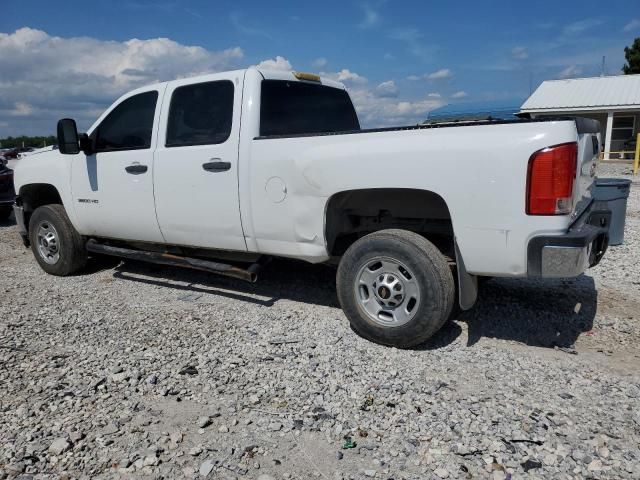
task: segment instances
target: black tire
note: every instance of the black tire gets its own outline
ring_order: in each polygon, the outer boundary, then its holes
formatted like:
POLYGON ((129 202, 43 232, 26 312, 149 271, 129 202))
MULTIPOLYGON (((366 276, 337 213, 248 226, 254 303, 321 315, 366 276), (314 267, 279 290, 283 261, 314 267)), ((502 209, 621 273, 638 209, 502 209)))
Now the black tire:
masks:
POLYGON ((71 223, 62 205, 54 204, 39 207, 32 214, 29 223, 29 237, 32 250, 36 260, 44 271, 50 274, 58 276, 68 276, 83 268, 87 261, 87 253, 83 239, 71 223), (41 242, 38 231, 42 227, 46 227, 46 231, 53 231, 55 235, 56 250, 58 254, 57 258, 52 256, 49 261, 45 260, 45 256, 40 248, 41 242))
POLYGON ((10 216, 12 212, 12 207, 0 207, 0 221, 4 221, 8 219, 10 216))
MULTIPOLYGON (((359 335, 373 342, 400 348, 412 348, 424 342, 438 331, 448 319, 452 310, 455 296, 455 284, 451 270, 441 252, 429 241, 417 234, 408 231, 395 229, 375 232, 360 239, 350 246, 342 258, 337 273, 337 291, 340 304, 352 327, 359 335), (370 297, 371 292, 362 293, 361 287, 356 287, 356 282, 362 270, 373 267, 374 277, 378 275, 375 263, 378 258, 388 259, 399 264, 401 273, 405 265, 411 275, 400 280, 409 281, 414 289, 419 292, 419 300, 414 303, 415 311, 407 322, 398 326, 382 325, 374 320, 366 311, 361 299, 370 297)), ((399 308, 406 304, 407 311, 410 307, 408 296, 400 300, 399 308)))

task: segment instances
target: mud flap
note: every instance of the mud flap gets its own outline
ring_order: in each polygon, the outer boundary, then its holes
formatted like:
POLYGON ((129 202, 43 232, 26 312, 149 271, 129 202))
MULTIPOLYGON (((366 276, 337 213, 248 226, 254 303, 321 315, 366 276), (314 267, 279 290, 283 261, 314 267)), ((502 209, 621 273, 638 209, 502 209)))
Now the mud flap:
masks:
POLYGON ((477 276, 469 274, 466 269, 456 241, 455 244, 455 248, 458 282, 458 295, 459 305, 462 310, 467 310, 471 309, 477 300, 478 288, 477 276))

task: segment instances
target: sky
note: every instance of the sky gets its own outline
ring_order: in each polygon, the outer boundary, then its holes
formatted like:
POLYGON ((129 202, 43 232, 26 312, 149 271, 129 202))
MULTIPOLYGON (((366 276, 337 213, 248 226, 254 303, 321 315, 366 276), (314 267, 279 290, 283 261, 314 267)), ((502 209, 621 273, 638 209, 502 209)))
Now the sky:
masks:
POLYGON ((624 47, 640 36, 640 11, 637 0, 580 1, 403 1, 399 0, 306 2, 302 1, 122 0, 63 1, 3 0, 0 19, 0 136, 54 134, 57 118, 73 117, 84 130, 120 95, 138 86, 193 75, 257 65, 280 69, 317 72, 346 84, 364 127, 411 124, 425 119, 431 111, 446 105, 472 110, 481 105, 516 108, 543 80, 601 75, 603 55, 606 75, 618 75, 624 62, 624 47))

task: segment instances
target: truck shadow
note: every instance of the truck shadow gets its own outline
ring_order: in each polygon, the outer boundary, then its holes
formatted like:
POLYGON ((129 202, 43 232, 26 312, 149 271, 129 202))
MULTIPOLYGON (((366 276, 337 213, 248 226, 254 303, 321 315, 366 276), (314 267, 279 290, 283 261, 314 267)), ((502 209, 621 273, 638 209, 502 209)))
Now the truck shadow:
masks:
MULTIPOLYGON (((468 332, 467 345, 472 346, 484 337, 515 341, 534 346, 551 348, 572 346, 580 335, 592 329, 597 307, 597 294, 593 278, 583 275, 574 279, 550 280, 516 279, 493 279, 480 286, 479 300, 472 310, 461 313, 454 318, 458 322, 449 322, 436 335, 415 349, 420 350, 435 350, 446 347, 460 338, 463 332, 460 323, 466 323, 468 332)), ((187 301, 195 296, 212 295, 248 302, 268 307, 283 299, 340 309, 335 290, 335 268, 282 259, 274 260, 263 272, 257 283, 253 284, 230 278, 189 270, 131 261, 122 262, 106 259, 106 269, 115 267, 114 278, 163 287, 179 292, 178 298, 187 301)))
POLYGON ((526 279, 493 279, 480 286, 479 299, 473 309, 458 315, 458 320, 466 323, 468 328, 468 345, 473 345, 484 337, 517 341, 528 345, 551 348, 558 347, 571 347, 582 333, 592 330, 597 309, 597 292, 593 278, 585 275, 570 279, 548 279, 544 280, 526 279))
MULTIPOLYGON (((128 260, 115 267, 114 278, 170 288, 186 293, 180 298, 188 298, 188 293, 219 296, 269 307, 274 305, 278 300, 285 299, 306 303, 339 308, 335 287, 335 268, 322 265, 313 265, 292 260, 275 259, 264 269, 256 283, 250 283, 227 277, 191 270, 157 265, 128 260)), ((108 259, 99 259, 97 267, 90 267, 91 270, 114 267, 108 263, 112 260, 108 259)))

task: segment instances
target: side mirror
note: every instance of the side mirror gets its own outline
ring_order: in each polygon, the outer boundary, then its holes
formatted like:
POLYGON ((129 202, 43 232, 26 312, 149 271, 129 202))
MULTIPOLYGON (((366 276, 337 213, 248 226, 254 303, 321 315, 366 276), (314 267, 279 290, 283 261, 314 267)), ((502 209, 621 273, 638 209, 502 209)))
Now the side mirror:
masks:
POLYGON ((58 121, 57 128, 57 138, 59 151, 63 154, 78 154, 80 151, 78 134, 75 120, 67 118, 58 121))

